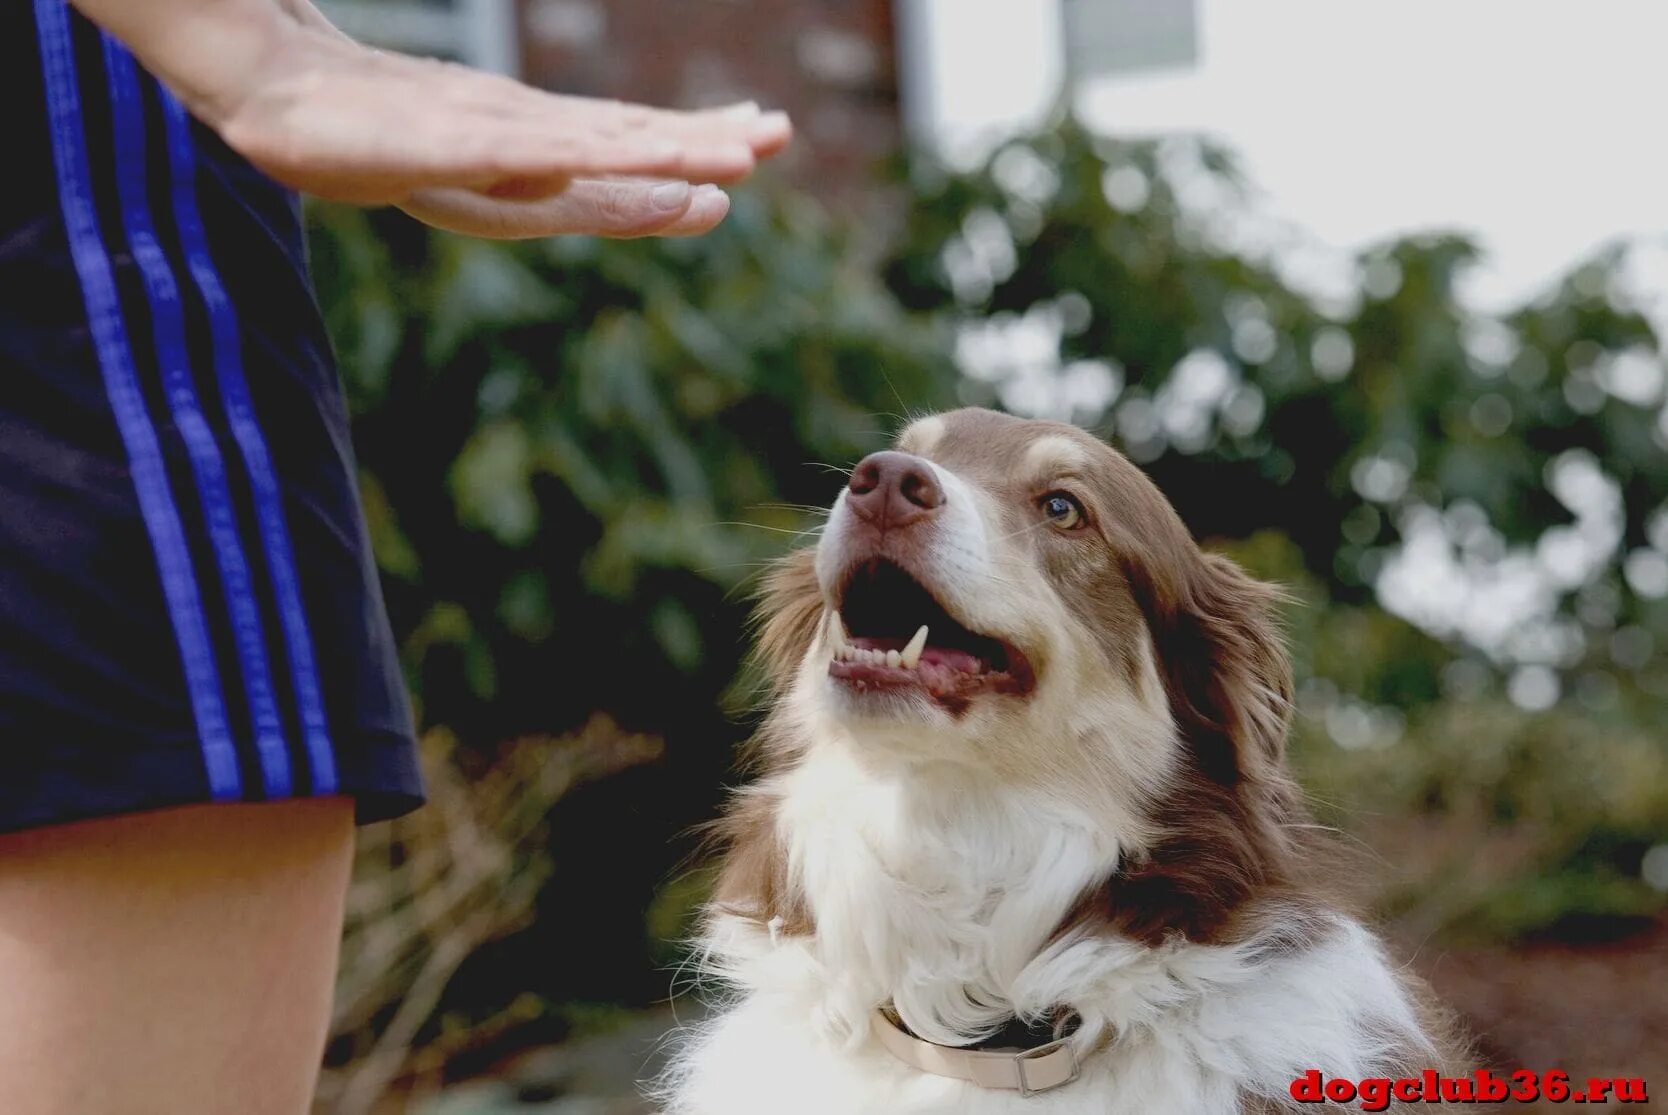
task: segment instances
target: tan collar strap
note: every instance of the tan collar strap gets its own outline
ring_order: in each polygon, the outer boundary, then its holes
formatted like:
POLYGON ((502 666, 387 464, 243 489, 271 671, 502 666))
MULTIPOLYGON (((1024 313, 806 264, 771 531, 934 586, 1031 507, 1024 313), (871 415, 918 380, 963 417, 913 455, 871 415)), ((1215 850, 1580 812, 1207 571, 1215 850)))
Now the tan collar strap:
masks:
POLYGON ((942 1046, 922 1040, 910 1034, 884 1009, 875 1011, 875 1031, 882 1045, 898 1060, 928 1074, 968 1081, 985 1088, 1014 1090, 1028 1096, 1058 1088, 1077 1080, 1080 1070, 1076 1052, 1070 1038, 1061 1038, 1031 1049, 1016 1051, 989 1051, 942 1046))

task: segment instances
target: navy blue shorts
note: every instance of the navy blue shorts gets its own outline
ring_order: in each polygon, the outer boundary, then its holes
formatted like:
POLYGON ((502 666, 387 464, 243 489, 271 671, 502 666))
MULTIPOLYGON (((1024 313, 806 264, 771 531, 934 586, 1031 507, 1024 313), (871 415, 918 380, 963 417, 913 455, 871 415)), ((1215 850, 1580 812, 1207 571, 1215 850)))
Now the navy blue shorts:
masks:
POLYGON ((297 199, 224 147, 118 45, 57 0, 0 4, 0 148, 11 161, 0 197, 0 832, 197 802, 351 795, 363 821, 395 816, 421 802, 411 717, 357 497, 345 402, 308 279, 297 199))

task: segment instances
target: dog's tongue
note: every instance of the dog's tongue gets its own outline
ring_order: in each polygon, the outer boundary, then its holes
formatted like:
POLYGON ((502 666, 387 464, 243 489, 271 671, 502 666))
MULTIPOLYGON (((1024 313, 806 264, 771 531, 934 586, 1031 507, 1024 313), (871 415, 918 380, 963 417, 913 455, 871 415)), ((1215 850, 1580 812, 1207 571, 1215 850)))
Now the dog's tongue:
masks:
POLYGON ((929 645, 922 650, 921 661, 923 665, 930 664, 955 672, 978 673, 984 669, 985 663, 976 656, 960 649, 929 645))

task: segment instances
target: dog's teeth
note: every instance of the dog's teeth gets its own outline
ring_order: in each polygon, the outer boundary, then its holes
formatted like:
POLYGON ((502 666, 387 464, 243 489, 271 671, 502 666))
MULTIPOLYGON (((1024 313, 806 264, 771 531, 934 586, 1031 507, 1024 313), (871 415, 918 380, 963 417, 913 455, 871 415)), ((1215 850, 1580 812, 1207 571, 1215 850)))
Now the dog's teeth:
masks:
POLYGON ((830 611, 829 636, 837 657, 840 651, 848 645, 847 633, 840 615, 837 611, 830 611))
POLYGON ((899 655, 902 666, 914 669, 919 661, 926 644, 928 633, 928 625, 922 625, 899 655))
POLYGON ((893 649, 886 652, 886 665, 895 668, 899 666, 901 661, 901 656, 898 650, 893 649))

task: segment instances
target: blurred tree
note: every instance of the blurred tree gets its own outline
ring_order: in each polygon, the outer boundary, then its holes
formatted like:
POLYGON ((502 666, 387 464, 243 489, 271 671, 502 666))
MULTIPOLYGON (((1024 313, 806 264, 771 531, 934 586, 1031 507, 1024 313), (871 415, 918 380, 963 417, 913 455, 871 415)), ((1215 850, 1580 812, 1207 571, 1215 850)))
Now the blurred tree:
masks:
POLYGON ((1420 509, 1459 513, 1453 543, 1487 551, 1542 543, 1548 531, 1582 518, 1581 496, 1614 501, 1616 537, 1590 555, 1555 587, 1572 613, 1582 589, 1599 582, 1614 590, 1609 624, 1654 617, 1668 583, 1630 584, 1622 575, 1627 556, 1645 545, 1668 492, 1660 339, 1624 293, 1618 248, 1601 253, 1536 302, 1500 320, 1469 312, 1455 295, 1456 282, 1480 253, 1460 235, 1419 236, 1370 250, 1360 258, 1350 298, 1324 309, 1286 280, 1278 253, 1246 251, 1257 222, 1233 163, 1224 153, 1193 139, 1128 144, 1091 136, 1070 122, 1049 133, 1012 142, 974 173, 951 176, 928 164, 908 168, 919 198, 887 274, 901 302, 956 320, 965 399, 1097 425, 1151 472, 1201 535, 1236 538, 1273 527, 1297 542, 1308 570, 1338 599, 1367 600, 1386 559, 1420 509))

